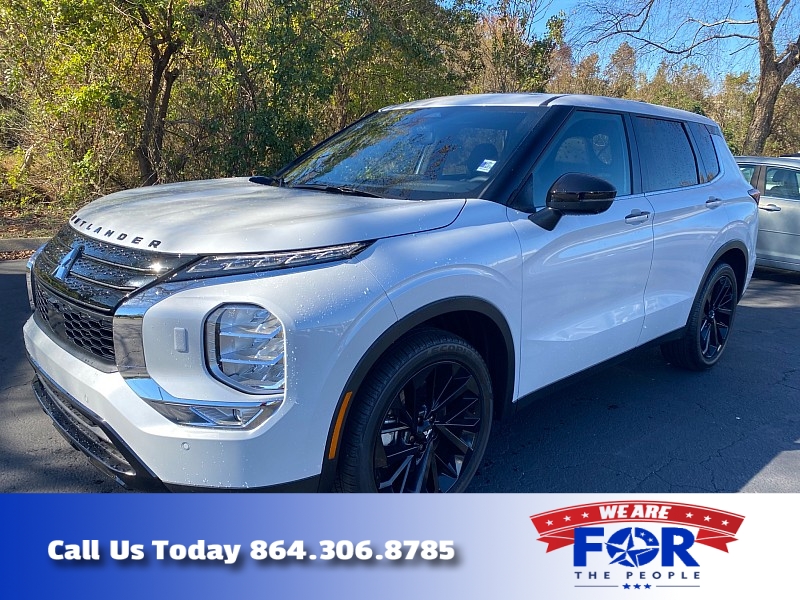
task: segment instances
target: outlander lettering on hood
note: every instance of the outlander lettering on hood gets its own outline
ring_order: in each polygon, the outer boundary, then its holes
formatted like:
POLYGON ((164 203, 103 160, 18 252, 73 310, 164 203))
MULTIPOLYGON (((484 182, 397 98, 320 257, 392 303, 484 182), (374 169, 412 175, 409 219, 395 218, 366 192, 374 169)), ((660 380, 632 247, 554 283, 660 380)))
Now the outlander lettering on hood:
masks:
MULTIPOLYGON (((75 228, 85 230, 94 234, 100 234, 111 241, 124 242, 145 247, 145 244, 141 243, 146 239, 143 237, 121 232, 91 223, 76 214, 71 217, 70 221, 75 228)), ((147 248, 157 248, 161 244, 161 240, 152 239, 146 245, 147 248)))

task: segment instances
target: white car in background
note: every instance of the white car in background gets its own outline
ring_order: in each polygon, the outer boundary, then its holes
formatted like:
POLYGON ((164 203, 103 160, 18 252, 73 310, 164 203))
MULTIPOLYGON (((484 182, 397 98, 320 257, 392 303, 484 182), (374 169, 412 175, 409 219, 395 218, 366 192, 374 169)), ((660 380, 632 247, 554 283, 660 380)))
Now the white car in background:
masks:
POLYGON ((479 466, 495 418, 512 418, 518 408, 564 379, 646 344, 659 343, 670 362, 697 371, 716 365, 729 342, 736 308, 754 270, 758 194, 743 180, 716 124, 703 116, 638 102, 588 96, 513 94, 437 98, 384 108, 313 148, 272 177, 236 178, 155 186, 116 193, 81 208, 30 263, 30 294, 34 313, 24 329, 38 399, 59 430, 104 471, 126 485, 144 489, 447 492, 464 491, 479 466))

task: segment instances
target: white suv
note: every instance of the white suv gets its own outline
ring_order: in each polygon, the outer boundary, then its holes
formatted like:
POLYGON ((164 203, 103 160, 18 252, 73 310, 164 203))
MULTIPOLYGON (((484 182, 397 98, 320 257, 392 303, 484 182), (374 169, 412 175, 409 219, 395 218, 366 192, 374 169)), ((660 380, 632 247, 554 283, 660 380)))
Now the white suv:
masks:
POLYGON ((480 464, 494 419, 512 416, 518 407, 563 379, 648 343, 658 342, 672 363, 699 371, 717 363, 727 344, 737 304, 753 272, 757 226, 757 192, 743 180, 716 124, 699 115, 636 102, 586 96, 515 94, 439 98, 390 107, 366 117, 299 157, 274 177, 239 178, 155 186, 112 194, 81 209, 31 261, 30 292, 34 314, 25 327, 25 342, 37 375, 33 387, 42 406, 66 438, 124 485, 148 489, 251 489, 312 491, 451 492, 464 490, 480 464))

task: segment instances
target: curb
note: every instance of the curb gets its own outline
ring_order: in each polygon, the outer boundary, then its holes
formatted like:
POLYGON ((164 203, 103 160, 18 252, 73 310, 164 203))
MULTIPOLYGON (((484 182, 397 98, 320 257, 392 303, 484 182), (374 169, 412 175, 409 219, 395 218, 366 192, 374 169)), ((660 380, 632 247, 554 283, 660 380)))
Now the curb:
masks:
POLYGON ((0 238, 0 252, 10 252, 32 250, 36 250, 51 238, 0 238))

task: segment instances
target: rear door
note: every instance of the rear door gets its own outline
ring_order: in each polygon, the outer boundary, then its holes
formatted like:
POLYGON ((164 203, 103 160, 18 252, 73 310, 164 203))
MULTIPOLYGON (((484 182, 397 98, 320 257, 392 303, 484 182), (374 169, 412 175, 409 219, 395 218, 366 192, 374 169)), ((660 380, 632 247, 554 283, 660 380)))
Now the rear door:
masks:
POLYGON ((696 124, 662 118, 635 116, 633 120, 640 156, 644 191, 654 210, 654 240, 653 263, 645 294, 645 318, 640 343, 645 343, 684 326, 699 286, 718 243, 718 237, 729 221, 724 208, 725 198, 720 197, 720 187, 714 184, 720 170, 710 133, 704 124, 696 124), (705 161, 700 158, 701 151, 708 155, 705 161))
POLYGON ((757 253, 758 261, 766 266, 800 270, 800 170, 782 166, 765 166, 765 175, 761 201, 759 205, 759 233, 757 243, 757 253))

